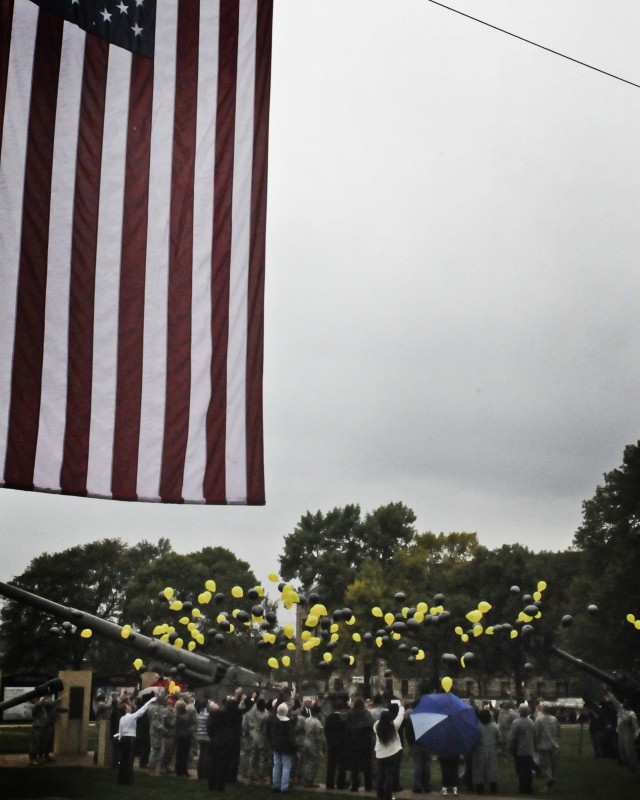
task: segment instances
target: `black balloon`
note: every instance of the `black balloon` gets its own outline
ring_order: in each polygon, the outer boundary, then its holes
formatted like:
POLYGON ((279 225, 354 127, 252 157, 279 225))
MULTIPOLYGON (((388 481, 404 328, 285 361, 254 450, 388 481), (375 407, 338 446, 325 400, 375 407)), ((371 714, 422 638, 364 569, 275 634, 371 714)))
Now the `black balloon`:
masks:
POLYGON ((593 614, 597 614, 598 612, 598 608, 596 605, 592 604, 587 607, 587 609, 588 613, 593 614))
POLYGON ((534 617, 535 617, 539 610, 537 606, 532 604, 531 605, 527 605, 524 609, 524 613, 529 616, 534 617))
POLYGON ((561 622, 561 623, 563 627, 569 627, 573 624, 573 620, 574 621, 572 616, 567 614, 562 617, 561 622))
POLYGON ((434 601, 436 605, 441 605, 445 602, 445 598, 444 594, 439 593, 434 596, 434 601))
POLYGON ((219 592, 214 595, 214 601, 219 604, 223 602, 224 600, 224 594, 221 592, 219 592))
POLYGON ((248 598, 253 600, 258 598, 259 597, 259 593, 258 592, 255 588, 251 588, 246 593, 248 598))
POLYGON ((253 616, 258 617, 262 617, 264 614, 264 608, 261 604, 257 604, 252 607, 251 612, 253 616))
POLYGON ((61 632, 60 628, 56 626, 52 626, 49 630, 49 633, 53 635, 59 635, 62 633, 61 632))
POLYGON ((512 585, 510 588, 510 592, 513 594, 519 594, 520 592, 520 587, 516 585, 512 585))
POLYGON ((394 595, 394 599, 398 602, 404 602, 406 599, 406 594, 403 592, 398 592, 394 595))

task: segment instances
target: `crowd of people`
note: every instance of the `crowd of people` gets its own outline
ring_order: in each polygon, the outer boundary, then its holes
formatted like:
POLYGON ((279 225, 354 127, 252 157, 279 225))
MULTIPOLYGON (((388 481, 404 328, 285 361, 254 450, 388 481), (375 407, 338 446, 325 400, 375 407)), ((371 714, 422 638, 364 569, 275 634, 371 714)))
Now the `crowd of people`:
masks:
MULTIPOLYGON (((300 701, 288 688, 270 701, 254 693, 248 697, 240 688, 222 702, 200 705, 193 694, 140 697, 135 704, 131 698, 114 698, 110 708, 103 696, 98 703, 96 715, 109 714, 116 737, 114 764, 119 764, 119 782, 131 782, 134 753, 138 755, 140 766, 158 774, 195 775, 215 791, 223 791, 227 784, 243 780, 252 784, 270 786, 275 792, 287 792, 293 787, 317 788, 323 779, 326 790, 375 791, 381 800, 391 800, 394 792, 400 791, 400 764, 406 750, 412 762, 412 793, 421 794, 432 792, 434 757, 415 734, 411 720, 417 701, 412 704, 382 693, 367 701, 356 695, 347 704, 334 699, 326 714, 311 696, 300 701)), ((475 706, 480 735, 471 754, 439 758, 441 794, 457 794, 459 787, 479 793, 498 791, 498 760, 513 759, 521 794, 532 794, 535 778, 548 791, 555 786, 561 727, 549 703, 534 700, 516 706, 513 702, 475 706)), ((617 709, 619 750, 628 760, 628 767, 635 769, 638 722, 633 711, 622 706, 617 709)))

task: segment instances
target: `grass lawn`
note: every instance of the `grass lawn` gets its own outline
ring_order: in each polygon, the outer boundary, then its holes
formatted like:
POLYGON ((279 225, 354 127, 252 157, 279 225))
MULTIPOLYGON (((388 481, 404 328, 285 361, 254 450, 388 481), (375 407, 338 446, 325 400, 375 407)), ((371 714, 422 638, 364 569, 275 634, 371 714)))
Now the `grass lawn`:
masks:
MULTIPOLYGON (((15 768, 3 768, 0 772, 0 797, 4 800, 13 800, 19 798, 60 798, 96 800, 116 800, 135 797, 135 800, 187 800, 191 797, 210 797, 205 783, 192 780, 179 779, 172 776, 155 777, 136 771, 135 786, 117 786, 115 770, 76 767, 42 768, 15 768)), ((586 728, 583 734, 580 748, 580 727, 563 727, 559 764, 558 785, 551 795, 535 792, 536 797, 552 796, 556 800, 637 800, 640 795, 640 776, 629 774, 614 761, 594 759, 586 728)), ((29 729, 0 728, 0 753, 25 752, 29 729)), ((224 796, 229 800, 259 800, 273 797, 268 788, 237 784, 228 786, 224 796)), ((503 796, 517 797, 517 783, 512 763, 506 760, 500 764, 499 793, 503 796)), ((405 754, 402 770, 402 783, 406 789, 411 789, 411 765, 409 757, 405 754)), ((318 800, 318 793, 296 789, 293 794, 300 800, 318 800)), ((440 773, 438 765, 434 762, 432 769, 432 790, 439 790, 440 773)), ((353 794, 332 792, 333 796, 353 797, 353 794)), ((321 781, 325 778, 323 773, 317 777, 321 781)))

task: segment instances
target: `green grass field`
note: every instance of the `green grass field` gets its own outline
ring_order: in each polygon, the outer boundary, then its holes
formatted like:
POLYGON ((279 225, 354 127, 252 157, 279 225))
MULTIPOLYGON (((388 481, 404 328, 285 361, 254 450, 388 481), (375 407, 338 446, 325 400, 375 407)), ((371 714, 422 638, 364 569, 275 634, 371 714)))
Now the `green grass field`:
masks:
MULTIPOLYGON (((58 798, 102 800, 118 800, 135 796, 136 800, 187 800, 192 797, 208 796, 207 786, 202 782, 180 779, 170 776, 154 777, 140 771, 136 772, 135 787, 117 786, 115 770, 92 768, 31 768, 25 767, 3 768, 0 773, 0 797, 4 800, 23 798, 58 798)), ((585 728, 581 739, 579 726, 563 727, 559 764, 558 785, 551 795, 540 791, 534 794, 538 797, 551 796, 559 800, 637 800, 640 795, 640 776, 630 774, 612 760, 596 760, 592 754, 588 733, 585 728)), ((28 728, 0 727, 0 754, 26 752, 29 733, 28 728)), ((268 788, 237 784, 228 786, 225 795, 229 800, 258 800, 272 796, 268 788)), ((499 794, 508 797, 517 796, 517 783, 512 763, 506 760, 500 764, 499 794)), ((411 761, 406 753, 402 769, 402 782, 406 789, 411 789, 411 761)), ((301 800, 317 800, 318 793, 295 789, 294 795, 301 800)), ((432 790, 439 790, 440 772, 435 761, 432 768, 432 790)), ((353 794, 332 792, 334 796, 353 797, 353 794)), ((322 770, 318 777, 319 781, 325 780, 322 770)))

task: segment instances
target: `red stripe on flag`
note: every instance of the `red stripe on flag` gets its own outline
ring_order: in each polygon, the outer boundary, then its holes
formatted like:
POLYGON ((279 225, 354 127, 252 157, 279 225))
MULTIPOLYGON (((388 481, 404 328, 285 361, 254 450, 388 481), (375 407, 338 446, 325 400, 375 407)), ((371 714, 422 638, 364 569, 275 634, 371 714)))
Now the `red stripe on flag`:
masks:
POLYGON ((112 493, 115 499, 137 500, 136 490, 141 411, 145 284, 152 101, 153 97, 153 62, 149 59, 134 55, 132 61, 125 181, 118 335, 118 365, 112 479, 112 493))
POLYGON ((220 0, 219 60, 214 187, 214 220, 212 258, 212 343, 211 398, 207 415, 207 462, 203 487, 205 502, 226 503, 226 452, 227 353, 229 318, 229 284, 232 234, 232 192, 227 188, 233 184, 234 150, 237 80, 237 57, 239 26, 239 4, 233 0, 220 0))
POLYGON ((60 483, 63 492, 71 494, 85 494, 88 467, 93 359, 94 305, 100 181, 109 46, 93 35, 86 35, 82 93, 81 100, 73 218, 69 311, 68 379, 65 434, 60 483))
MULTIPOLYGON (((13 0, 0 5, 0 121, 4 120, 4 115, 6 96, 9 58, 13 11, 13 0)), ((0 124, 0 151, 2 146, 3 130, 3 126, 0 124)))
POLYGON ((266 230, 267 176, 271 48, 271 37, 273 10, 273 2, 258 3, 256 47, 256 80, 254 122, 254 144, 252 178, 251 219, 251 235, 248 298, 247 379, 246 397, 247 417, 247 502, 253 504, 265 504, 263 437, 263 394, 262 385, 263 363, 264 295, 264 277, 266 230))
POLYGON ((166 405, 160 495, 164 501, 181 502, 185 459, 189 426, 191 370, 191 313, 192 291, 194 180, 195 159, 199 34, 198 3, 192 1, 179 3, 176 63, 176 88, 173 142, 173 168, 171 194, 170 237, 169 254, 167 372, 166 405))
POLYGON ((19 488, 33 488, 33 475, 38 433, 42 375, 50 203, 57 90, 62 44, 63 21, 57 16, 41 11, 38 21, 30 106, 22 217, 21 246, 17 296, 17 305, 7 454, 6 485, 19 488))

